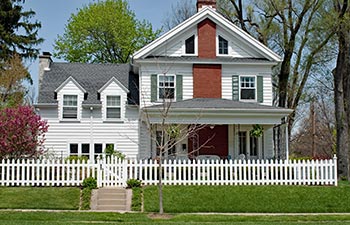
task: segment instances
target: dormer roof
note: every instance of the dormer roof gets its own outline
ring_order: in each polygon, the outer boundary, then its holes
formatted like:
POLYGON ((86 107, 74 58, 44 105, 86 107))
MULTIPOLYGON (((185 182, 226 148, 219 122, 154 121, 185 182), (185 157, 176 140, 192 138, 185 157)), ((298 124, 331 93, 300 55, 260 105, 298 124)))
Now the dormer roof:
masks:
POLYGON ((56 93, 58 92, 63 88, 70 82, 73 82, 75 86, 76 86, 84 93, 86 93, 86 90, 71 76, 65 80, 58 88, 57 87, 55 91, 56 93))
POLYGON ((61 89, 64 85, 70 81, 74 82, 84 93, 87 93, 87 98, 82 104, 101 104, 101 102, 98 98, 98 91, 110 82, 114 81, 121 85, 129 94, 129 104, 138 104, 138 77, 134 73, 130 72, 130 64, 96 64, 52 62, 50 66, 50 71, 45 71, 44 74, 42 84, 39 91, 38 104, 53 104, 57 103, 54 93, 61 89))

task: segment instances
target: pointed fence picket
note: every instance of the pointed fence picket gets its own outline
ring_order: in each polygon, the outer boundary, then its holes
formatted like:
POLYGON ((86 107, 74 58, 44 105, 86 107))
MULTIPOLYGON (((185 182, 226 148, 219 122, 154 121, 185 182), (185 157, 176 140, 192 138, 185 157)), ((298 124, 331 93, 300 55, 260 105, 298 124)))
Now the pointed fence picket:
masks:
MULTIPOLYGON (((325 160, 177 160, 166 160, 162 161, 162 183, 165 185, 337 185, 337 159, 335 155, 333 159, 325 160)), ((75 161, 36 159, 9 160, 3 159, 0 163, 0 186, 80 186, 86 177, 92 177, 96 178, 99 187, 108 186, 125 186, 128 179, 140 179, 144 185, 156 185, 159 181, 159 169, 158 162, 154 160, 144 160, 128 159, 122 160, 115 157, 105 157, 95 161, 75 161)))

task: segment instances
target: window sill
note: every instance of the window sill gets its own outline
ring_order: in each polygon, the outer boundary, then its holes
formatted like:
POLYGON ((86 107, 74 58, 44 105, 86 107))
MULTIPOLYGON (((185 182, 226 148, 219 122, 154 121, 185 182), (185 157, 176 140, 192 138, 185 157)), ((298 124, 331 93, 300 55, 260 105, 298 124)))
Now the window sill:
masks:
POLYGON ((63 123, 81 123, 81 121, 77 119, 62 119, 58 122, 63 123))
POLYGON ((183 53, 182 56, 198 56, 198 53, 190 54, 183 53))
POLYGON ((245 99, 240 99, 241 102, 256 103, 257 103, 259 102, 255 99, 251 100, 245 99))
POLYGON ((217 53, 217 57, 228 57, 226 58, 231 57, 233 56, 229 54, 221 54, 217 53))
POLYGON ((121 119, 114 119, 116 120, 110 119, 106 119, 108 120, 104 120, 103 123, 124 123, 125 121, 121 119))

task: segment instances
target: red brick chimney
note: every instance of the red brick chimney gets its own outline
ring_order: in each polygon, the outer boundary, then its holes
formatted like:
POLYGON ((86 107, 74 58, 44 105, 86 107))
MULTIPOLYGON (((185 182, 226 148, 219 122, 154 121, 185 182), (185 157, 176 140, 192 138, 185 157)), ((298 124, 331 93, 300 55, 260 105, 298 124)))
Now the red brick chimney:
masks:
POLYGON ((208 6, 214 9, 216 9, 216 0, 197 0, 197 11, 200 11, 204 6, 208 6))

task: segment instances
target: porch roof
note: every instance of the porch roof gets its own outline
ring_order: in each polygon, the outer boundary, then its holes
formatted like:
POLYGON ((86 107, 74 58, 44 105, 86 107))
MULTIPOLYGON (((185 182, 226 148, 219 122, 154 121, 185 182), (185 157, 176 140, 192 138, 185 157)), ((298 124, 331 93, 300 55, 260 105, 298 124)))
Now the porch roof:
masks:
MULTIPOLYGON (((189 124, 266 124, 271 125, 280 123, 282 118, 289 115, 293 110, 284 108, 245 102, 236 101, 225 99, 203 98, 196 98, 175 102, 167 103, 169 108, 169 113, 166 119, 166 123, 189 124)), ((162 104, 146 107, 142 110, 146 113, 151 123, 160 123, 162 120, 163 109, 167 107, 162 104)))

